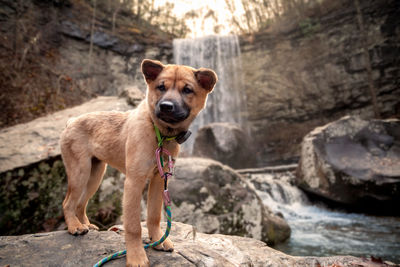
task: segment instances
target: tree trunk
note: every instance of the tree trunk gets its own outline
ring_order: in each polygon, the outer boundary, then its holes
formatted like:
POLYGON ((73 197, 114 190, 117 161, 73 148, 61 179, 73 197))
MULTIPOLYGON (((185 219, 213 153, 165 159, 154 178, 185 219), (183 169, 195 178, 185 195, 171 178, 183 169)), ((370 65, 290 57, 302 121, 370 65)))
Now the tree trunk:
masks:
POLYGON ((15 37, 13 41, 13 50, 16 62, 17 62, 18 58, 18 53, 20 49, 21 43, 21 39, 20 34, 21 36, 20 29, 20 21, 22 10, 22 0, 18 0, 17 3, 16 11, 15 15, 14 32, 14 37, 15 37))
POLYGON ((115 27, 116 19, 121 6, 121 3, 118 1, 117 7, 115 9, 113 13, 112 20, 112 32, 114 35, 115 27))
POLYGON ((88 75, 91 71, 92 62, 93 44, 93 38, 95 25, 96 9, 96 0, 93 0, 94 4, 93 8, 91 28, 90 44, 88 58, 88 75))

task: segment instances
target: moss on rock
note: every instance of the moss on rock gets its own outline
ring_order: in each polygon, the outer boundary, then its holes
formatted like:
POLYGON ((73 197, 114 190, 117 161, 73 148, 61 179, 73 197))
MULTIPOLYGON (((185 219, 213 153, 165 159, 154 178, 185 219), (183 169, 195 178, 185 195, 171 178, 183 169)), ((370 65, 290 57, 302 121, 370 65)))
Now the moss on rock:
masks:
POLYGON ((32 232, 52 230, 62 219, 62 201, 66 191, 66 176, 63 164, 59 156, 40 163, 31 165, 25 168, 20 168, 0 174, 0 235, 11 235, 28 233, 32 232))
MULTIPOLYGON (((0 174, 0 235, 15 235, 54 230, 61 226, 62 229, 63 218, 62 203, 67 190, 67 181, 64 166, 60 156, 59 156, 23 168, 19 168, 0 174)), ((88 207, 88 217, 102 229, 116 223, 122 214, 122 206, 121 202, 123 182, 118 172, 110 168, 105 175, 106 179, 111 179, 111 184, 115 185, 114 190, 99 190, 90 201, 88 207)))

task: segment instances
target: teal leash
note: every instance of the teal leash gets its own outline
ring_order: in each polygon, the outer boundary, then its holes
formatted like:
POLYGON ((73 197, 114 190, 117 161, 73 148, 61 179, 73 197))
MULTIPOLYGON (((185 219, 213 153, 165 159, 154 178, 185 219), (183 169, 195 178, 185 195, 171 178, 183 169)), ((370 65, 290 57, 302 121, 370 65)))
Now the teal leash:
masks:
MULTIPOLYGON (((176 137, 166 137, 162 136, 158 128, 154 125, 155 130, 158 143, 158 147, 156 150, 156 154, 157 166, 159 170, 161 176, 164 180, 164 189, 163 196, 164 204, 167 220, 167 225, 166 230, 164 234, 158 241, 148 244, 144 245, 144 249, 151 248, 155 247, 163 243, 169 235, 172 226, 171 203, 170 198, 167 186, 167 179, 172 176, 173 162, 171 155, 167 150, 162 147, 164 141, 168 141, 176 139, 176 137), (166 153, 169 157, 168 165, 170 172, 164 172, 163 169, 164 165, 163 160, 161 153, 166 153)), ((93 267, 99 267, 108 262, 121 256, 125 256, 127 252, 126 250, 122 250, 104 258, 95 264, 93 267)))
MULTIPOLYGON (((171 213, 171 208, 172 207, 169 206, 165 207, 165 208, 167 219, 167 227, 165 232, 161 239, 153 243, 144 245, 144 249, 155 247, 164 242, 165 240, 169 235, 171 228, 172 224, 171 213)), ((93 267, 99 267, 108 262, 119 257, 120 256, 126 255, 127 250, 122 250, 124 251, 119 251, 111 255, 104 258, 95 264, 93 267)))

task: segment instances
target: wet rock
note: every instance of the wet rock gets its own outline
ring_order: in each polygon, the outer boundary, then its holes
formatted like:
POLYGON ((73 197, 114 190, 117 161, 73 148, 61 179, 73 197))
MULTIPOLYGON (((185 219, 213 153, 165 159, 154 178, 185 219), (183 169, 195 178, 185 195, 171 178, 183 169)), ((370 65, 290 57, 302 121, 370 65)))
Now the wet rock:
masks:
MULTIPOLYGON (((176 247, 173 253, 167 253, 148 249, 146 252, 152 266, 238 266, 362 266, 384 266, 384 265, 364 259, 348 256, 320 257, 295 257, 284 254, 269 247, 263 242, 248 238, 215 234, 208 234, 198 233, 194 236, 192 226, 180 223, 173 222, 170 237, 176 247)), ((5 266, 92 266, 104 257, 117 251, 125 249, 123 236, 112 231, 104 232, 90 231, 87 235, 75 237, 64 231, 19 236, 0 236, 0 265, 5 266)), ((126 258, 122 257, 107 263, 107 266, 125 266, 126 258)), ((145 239, 148 231, 143 223, 145 239)))
POLYGON ((60 134, 64 128, 68 119, 75 117, 88 112, 113 110, 126 111, 133 108, 133 106, 127 105, 126 100, 116 97, 99 97, 79 106, 67 109, 36 119, 30 122, 3 129, 0 130, 0 173, 39 162, 46 159, 60 155, 60 149, 58 144, 60 134))
POLYGON ((216 123, 211 123, 201 128, 197 133, 193 149, 193 154, 194 156, 211 158, 229 166, 233 168, 245 168, 254 165, 255 160, 253 156, 254 155, 249 135, 238 126, 237 124, 218 122, 216 123))
POLYGON ((301 159, 298 169, 296 183, 303 189, 333 201, 356 207, 364 207, 367 211, 376 209, 380 212, 398 213, 398 204, 400 200, 400 120, 374 120, 368 121, 355 117, 347 116, 337 121, 315 129, 303 139, 301 159))
POLYGON ((246 181, 237 173, 231 168, 213 160, 200 158, 181 158, 177 160, 175 175, 169 186, 173 203, 174 220, 186 223, 193 224, 200 232, 211 233, 218 233, 243 236, 255 238, 271 244, 282 242, 290 236, 290 228, 284 219, 272 213, 267 207, 263 205, 261 200, 256 193, 246 181))

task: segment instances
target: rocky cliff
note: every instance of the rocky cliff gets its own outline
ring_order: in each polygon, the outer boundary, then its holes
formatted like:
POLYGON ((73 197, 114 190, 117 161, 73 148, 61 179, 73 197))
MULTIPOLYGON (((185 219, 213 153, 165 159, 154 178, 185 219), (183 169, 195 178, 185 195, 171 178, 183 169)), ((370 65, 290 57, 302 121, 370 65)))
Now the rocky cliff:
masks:
POLYGON ((143 58, 151 58, 169 62, 172 54, 171 44, 172 37, 145 21, 139 21, 129 12, 119 12, 114 28, 112 24, 113 11, 99 4, 95 12, 89 1, 68 0, 24 1, 2 0, 0 4, 0 32, 2 36, 0 43, 0 103, 3 111, 0 115, 0 128, 29 121, 40 116, 82 103, 98 95, 119 95, 125 88, 136 84, 144 93, 145 87, 139 68, 143 58))
MULTIPOLYGON (((365 118, 371 118, 373 114, 369 92, 365 58, 363 54, 363 39, 357 23, 357 14, 353 1, 341 1, 341 5, 331 9, 322 5, 320 11, 297 24, 280 30, 266 32, 243 38, 241 43, 244 80, 248 103, 248 117, 255 140, 260 146, 260 156, 263 164, 274 161, 296 159, 299 154, 299 145, 303 136, 315 127, 349 114, 360 115, 365 118)), ((378 102, 382 117, 400 116, 400 2, 393 0, 383 1, 360 1, 365 30, 368 34, 367 47, 371 61, 373 82, 377 92, 378 102)))

